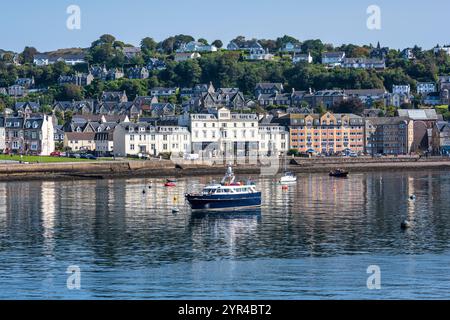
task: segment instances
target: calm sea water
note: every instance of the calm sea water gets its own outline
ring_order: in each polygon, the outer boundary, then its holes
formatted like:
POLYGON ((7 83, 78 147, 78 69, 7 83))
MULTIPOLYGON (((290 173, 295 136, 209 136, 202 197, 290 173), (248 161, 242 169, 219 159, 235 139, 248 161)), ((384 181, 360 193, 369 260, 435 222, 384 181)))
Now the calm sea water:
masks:
POLYGON ((426 171, 416 172, 353 174, 347 179, 333 179, 324 174, 300 175, 298 183, 285 191, 271 179, 262 178, 257 182, 263 193, 263 205, 260 211, 243 212, 230 214, 192 214, 184 202, 184 194, 210 181, 212 177, 197 177, 180 180, 176 188, 164 189, 162 180, 142 179, 126 180, 0 183, 0 299, 273 299, 371 299, 450 298, 450 172, 426 171), (381 268, 381 290, 367 289, 367 267, 376 264, 381 268), (81 290, 67 289, 67 267, 76 265, 81 269, 81 290), (400 223, 407 218, 412 222, 412 228, 406 231, 400 230, 400 223), (179 207, 180 213, 172 214, 172 207, 179 207), (410 194, 416 194, 415 202, 408 199, 410 194))

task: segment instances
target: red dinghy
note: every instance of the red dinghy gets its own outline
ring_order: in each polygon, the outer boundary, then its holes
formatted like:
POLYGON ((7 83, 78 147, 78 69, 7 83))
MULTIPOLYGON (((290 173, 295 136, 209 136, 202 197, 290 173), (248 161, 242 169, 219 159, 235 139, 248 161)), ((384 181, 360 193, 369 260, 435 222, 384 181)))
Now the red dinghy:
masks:
POLYGON ((165 185, 165 187, 176 187, 176 180, 174 179, 167 179, 165 185))

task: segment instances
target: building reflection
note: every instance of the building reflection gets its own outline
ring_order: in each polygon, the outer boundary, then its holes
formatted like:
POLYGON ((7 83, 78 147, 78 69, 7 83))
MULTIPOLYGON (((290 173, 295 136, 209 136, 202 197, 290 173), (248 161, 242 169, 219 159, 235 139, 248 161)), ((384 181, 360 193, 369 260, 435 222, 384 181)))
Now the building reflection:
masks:
POLYGON ((149 265, 197 259, 237 258, 241 257, 288 258, 303 256, 358 253, 379 250, 425 250, 430 247, 444 248, 450 238, 450 204, 447 199, 450 189, 450 178, 441 172, 395 172, 351 174, 348 179, 336 179, 324 174, 298 174, 298 183, 284 190, 271 178, 261 178, 257 184, 264 196, 261 211, 229 214, 192 213, 184 200, 184 194, 210 181, 213 177, 194 177, 180 180, 175 188, 164 188, 164 180, 148 179, 81 181, 0 183, 0 250, 12 250, 14 246, 37 256, 69 255, 73 260, 105 265, 132 263, 149 265), (414 228, 406 233, 400 231, 400 222, 406 218, 414 221, 414 228), (181 209, 178 214, 171 213, 174 207, 181 209), (408 200, 411 193, 416 195, 415 201, 408 200))

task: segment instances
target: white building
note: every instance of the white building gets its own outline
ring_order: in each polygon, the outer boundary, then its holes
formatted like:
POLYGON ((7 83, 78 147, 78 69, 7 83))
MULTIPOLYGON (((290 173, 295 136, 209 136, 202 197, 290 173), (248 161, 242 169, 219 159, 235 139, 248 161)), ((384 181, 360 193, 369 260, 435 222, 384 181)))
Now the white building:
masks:
POLYGON ((216 46, 212 45, 204 44, 196 41, 192 41, 186 44, 182 44, 180 48, 176 52, 180 53, 189 52, 217 52, 218 48, 216 46))
POLYGON ((259 144, 259 156, 267 156, 282 155, 287 153, 289 149, 289 133, 284 126, 282 126, 276 123, 266 123, 264 119, 260 122, 259 129, 259 135, 260 139, 259 144))
POLYGON ((436 92, 436 84, 432 82, 419 82, 417 85, 417 93, 423 95, 430 93, 436 92))
POLYGON ((203 114, 192 114, 190 118, 190 124, 192 147, 194 153, 202 153, 206 157, 213 157, 223 155, 225 151, 228 156, 236 157, 245 156, 256 156, 260 137, 258 127, 258 116, 255 114, 244 114, 232 113, 226 108, 220 108, 217 113, 203 114))
POLYGON ((292 61, 294 64, 297 63, 304 62, 311 63, 313 62, 313 58, 310 53, 306 54, 300 54, 294 55, 293 59, 292 57, 292 61))
POLYGON ((94 137, 95 149, 97 155, 102 156, 109 156, 113 154, 114 148, 114 131, 110 130, 110 131, 97 132, 94 137))
POLYGON ((179 52, 175 54, 175 59, 174 57, 175 62, 183 62, 189 60, 198 59, 196 58, 201 58, 201 55, 197 52, 179 52))
POLYGON ((395 94, 399 94, 410 95, 411 91, 410 85, 395 85, 394 84, 392 93, 395 94))
POLYGON ((326 52, 322 54, 322 64, 325 64, 331 66, 340 66, 343 62, 345 58, 346 57, 345 52, 326 52))
POLYGON ((170 153, 176 156, 182 156, 187 153, 190 153, 190 146, 191 142, 188 128, 179 126, 154 126, 148 123, 122 123, 116 126, 113 136, 114 144, 114 155, 118 157, 146 155, 155 156, 165 153, 170 153))
POLYGON ((1 152, 2 154, 6 147, 6 142, 5 125, 5 120, 2 116, 0 119, 0 154, 1 152))
POLYGON ((48 156, 55 150, 54 133, 54 128, 51 116, 45 115, 34 115, 31 117, 9 117, 5 118, 5 150, 16 154, 48 156))
POLYGON ((448 45, 446 46, 442 46, 444 47, 438 46, 433 49, 433 50, 435 54, 437 54, 442 51, 443 51, 448 55, 450 55, 450 46, 448 45))
POLYGON ((66 54, 58 56, 51 56, 47 54, 36 54, 34 57, 34 64, 38 66, 43 66, 55 64, 57 62, 61 61, 67 64, 72 66, 85 63, 85 55, 82 53, 78 54, 66 54))
POLYGON ((251 60, 261 60, 270 61, 274 60, 275 57, 272 53, 271 55, 267 49, 267 51, 263 49, 252 49, 246 59, 251 60))

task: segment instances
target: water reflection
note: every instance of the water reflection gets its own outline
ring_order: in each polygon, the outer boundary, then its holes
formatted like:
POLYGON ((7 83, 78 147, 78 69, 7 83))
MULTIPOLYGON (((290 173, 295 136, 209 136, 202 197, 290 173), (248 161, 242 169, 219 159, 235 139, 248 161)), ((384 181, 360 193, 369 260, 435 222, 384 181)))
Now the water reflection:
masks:
MULTIPOLYGON (((262 190, 263 204, 260 210, 229 212, 192 212, 184 199, 184 193, 191 191, 192 186, 205 184, 215 177, 196 177, 179 180, 176 188, 165 188, 163 180, 136 179, 120 180, 0 183, 0 287, 6 294, 18 289, 37 293, 46 292, 51 296, 67 296, 66 292, 49 293, 48 288, 56 288, 56 283, 65 284, 65 267, 75 264, 90 272, 87 277, 92 285, 111 281, 111 277, 120 277, 132 294, 138 285, 134 281, 137 272, 152 273, 164 268, 170 274, 180 267, 200 262, 227 261, 234 265, 241 261, 264 261, 268 269, 271 261, 278 264, 285 259, 300 262, 313 258, 326 259, 353 256, 370 257, 376 260, 385 255, 403 257, 410 255, 435 254, 447 256, 450 241, 450 205, 448 199, 450 188, 450 174, 446 172, 414 172, 353 174, 347 179, 334 179, 324 175, 311 174, 300 175, 297 183, 284 191, 275 179, 260 179, 257 186, 262 190), (412 221, 412 228, 403 233, 399 224, 405 219, 412 221), (412 193, 417 197, 414 202, 408 198, 412 193), (171 212, 174 207, 180 209, 178 213, 171 212)), ((117 289, 91 290, 107 296, 125 288, 119 284, 117 289)), ((320 260, 309 268, 320 268, 320 260)))

